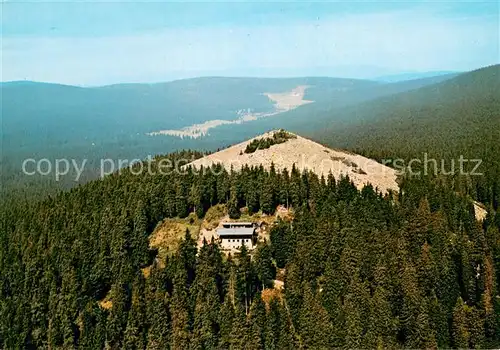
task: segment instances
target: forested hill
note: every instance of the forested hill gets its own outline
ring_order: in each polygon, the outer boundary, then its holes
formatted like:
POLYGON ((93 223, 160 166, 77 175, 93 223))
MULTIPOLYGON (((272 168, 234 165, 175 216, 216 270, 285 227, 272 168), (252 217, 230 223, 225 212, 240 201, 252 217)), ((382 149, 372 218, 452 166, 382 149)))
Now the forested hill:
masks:
MULTIPOLYGON (((50 192, 58 188, 68 188, 76 185, 72 172, 57 183, 52 177, 26 176, 21 170, 23 161, 28 158, 73 159, 80 164, 86 158, 87 165, 80 179, 80 183, 97 178, 100 159, 144 159, 149 155, 164 154, 183 149, 213 150, 233 144, 273 129, 287 128, 293 124, 313 121, 319 113, 432 84, 451 78, 452 74, 395 83, 384 83, 366 80, 320 77, 288 78, 247 78, 207 77, 152 84, 122 84, 100 87, 80 87, 24 81, 0 84, 2 111, 2 182, 5 192, 19 196, 50 192), (298 86, 306 86, 304 100, 315 101, 288 112, 239 125, 233 124, 212 129, 209 135, 197 139, 181 138, 169 135, 149 136, 149 132, 170 129, 178 129, 213 120, 234 120, 239 118, 240 112, 249 110, 253 113, 268 113, 275 110, 277 106, 264 94, 290 92, 298 86)), ((308 128, 293 129, 301 133, 308 128)))
MULTIPOLYGON (((498 291, 500 280, 500 216, 491 212, 483 224, 476 222, 470 201, 444 186, 422 179, 403 180, 400 197, 383 197, 369 186, 359 191, 348 179, 320 178, 310 172, 301 174, 295 169, 281 173, 255 168, 228 173, 219 166, 213 171, 167 175, 133 174, 128 171, 86 184, 36 203, 19 203, 2 211, 0 237, 0 347, 7 349, 27 348, 138 349, 318 349, 345 348, 496 348, 500 346, 500 297, 498 291), (187 232, 177 251, 162 260, 149 245, 149 236, 159 221, 173 216, 193 223, 215 204, 221 205, 236 219, 243 208, 249 213, 273 214, 278 205, 288 205, 293 218, 271 225, 269 239, 250 254, 243 247, 237 256, 224 257, 215 243, 208 242, 197 251, 194 234, 187 232), (284 290, 273 286, 275 279, 284 281, 284 290)), ((179 152, 168 157, 173 161, 192 156, 179 152)))
MULTIPOLYGON (((305 129, 330 146, 359 149, 362 154, 379 159, 422 157, 422 153, 448 162, 460 156, 483 159, 484 176, 402 176, 399 193, 382 195, 369 186, 359 189, 348 178, 318 177, 314 173, 245 167, 238 172, 224 170, 222 165, 196 172, 158 171, 162 159, 173 161, 202 157, 200 152, 180 152, 156 158, 151 171, 136 172, 129 169, 47 197, 40 201, 14 199, 0 210, 0 348, 165 349, 320 349, 343 348, 500 348, 500 216, 498 208, 499 165, 499 66, 493 66, 426 87, 349 107, 318 109, 305 120, 296 110, 274 119, 287 118, 291 123, 308 121, 305 129), (234 220, 257 216, 270 218, 269 237, 250 253, 244 248, 234 256, 223 255, 216 242, 207 242, 197 249, 199 225, 217 205, 234 220), (163 256, 153 243, 152 237, 166 219, 193 228, 163 256), (486 204, 489 213, 484 221, 476 221, 470 196, 486 204), (284 207, 290 216, 274 221, 273 215, 284 207)), ((105 87, 122 92, 135 86, 105 87)))
POLYGON ((344 147, 379 160, 401 158, 408 160, 414 158, 422 159, 425 152, 429 158, 437 159, 439 166, 442 158, 445 164, 444 168, 448 173, 451 169, 453 159, 457 168, 460 155, 467 159, 482 159, 481 170, 485 176, 453 177, 456 189, 469 194, 487 205, 491 205, 497 208, 500 203, 500 111, 500 64, 460 75, 452 79, 415 90, 382 98, 325 115, 318 119, 323 121, 321 127, 309 132, 315 138, 333 147, 344 147))

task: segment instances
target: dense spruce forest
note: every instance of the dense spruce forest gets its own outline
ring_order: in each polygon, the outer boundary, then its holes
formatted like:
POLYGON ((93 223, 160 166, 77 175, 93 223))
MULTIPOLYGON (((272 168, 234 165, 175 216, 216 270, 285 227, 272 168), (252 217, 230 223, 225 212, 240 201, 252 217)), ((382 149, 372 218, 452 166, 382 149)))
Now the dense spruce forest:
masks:
MULTIPOLYGON (((498 210, 500 203, 500 93, 500 65, 497 64, 460 75, 452 79, 433 85, 372 101, 344 110, 344 118, 350 122, 339 125, 331 121, 322 129, 314 133, 316 138, 330 145, 337 145, 380 161, 387 160, 404 159, 406 165, 412 159, 424 160, 424 155, 437 161, 438 173, 449 173, 442 179, 448 182, 448 187, 467 195, 484 204, 498 210), (461 155, 468 160, 481 159, 479 170, 482 176, 458 176, 458 162, 461 155)), ((465 171, 470 173, 477 162, 465 162, 465 171)), ((385 163, 390 166, 394 166, 392 162, 385 163)))
MULTIPOLYGON (((129 171, 105 177, 38 201, 13 203, 2 209, 2 228, 0 232, 0 347, 7 349, 29 348, 72 349, 268 349, 396 348, 492 348, 500 346, 500 214, 491 211, 483 222, 476 221, 470 200, 434 177, 401 178, 401 193, 382 195, 369 185, 358 191, 348 178, 318 178, 314 173, 245 167, 241 172, 227 172, 217 165, 212 171, 167 175, 133 174, 129 171), (214 204, 225 204, 232 218, 237 218, 243 206, 251 213, 272 214, 280 203, 294 212, 292 221, 279 221, 271 228, 270 239, 251 253, 244 248, 236 256, 224 256, 214 242, 207 242, 197 251, 195 239, 187 232, 177 251, 161 262, 149 245, 148 237, 161 219, 169 217, 203 216, 214 204), (278 274, 283 274, 284 288, 268 295, 278 274), (151 265, 149 275, 141 270, 151 265)), ((185 151, 168 155, 172 161, 193 156, 185 151)))

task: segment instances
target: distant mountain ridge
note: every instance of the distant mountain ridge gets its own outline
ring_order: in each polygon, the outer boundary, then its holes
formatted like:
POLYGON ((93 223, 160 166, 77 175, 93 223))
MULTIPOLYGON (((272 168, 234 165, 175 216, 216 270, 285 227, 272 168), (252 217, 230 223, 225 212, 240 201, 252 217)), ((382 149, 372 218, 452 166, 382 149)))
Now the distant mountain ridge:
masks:
POLYGON ((431 71, 427 72, 409 72, 396 74, 386 75, 374 78, 373 80, 383 82, 389 83, 396 82, 411 80, 442 76, 447 75, 452 76, 456 76, 463 72, 451 71, 431 71))
POLYGON ((333 112, 334 116, 323 115, 320 122, 310 128, 310 132, 305 134, 333 147, 347 148, 375 159, 418 159, 422 161, 424 154, 430 159, 435 159, 439 167, 447 172, 453 171, 454 176, 444 178, 448 181, 456 181, 455 187, 467 193, 480 202, 497 208, 500 204, 500 103, 500 65, 494 65, 460 75, 455 78, 414 90, 388 96, 333 112), (466 162, 463 173, 459 169, 459 157, 470 161, 466 162), (470 175, 474 167, 480 160, 480 166, 474 175, 470 175))
MULTIPOLYGON (((371 125, 370 132, 373 132, 376 126, 386 123, 396 123, 393 127, 393 134, 396 134, 397 126, 401 126, 401 122, 411 122, 413 126, 418 126, 420 122, 435 126, 427 132, 434 132, 437 121, 453 123, 444 127, 457 123, 466 123, 460 125, 468 125, 468 121, 474 121, 473 117, 481 117, 483 122, 489 121, 494 122, 500 121, 500 116, 497 112, 490 115, 489 111, 494 111, 500 99, 498 92, 500 88, 500 65, 495 65, 470 72, 462 74, 450 79, 416 89, 386 96, 351 107, 346 108, 341 111, 343 121, 342 126, 347 126, 350 131, 354 128, 358 129, 355 133, 362 134, 358 128, 362 125, 371 125), (477 108, 480 104, 485 109, 485 113, 477 108), (436 111, 447 112, 440 114, 436 117, 436 111)), ((332 125, 324 129, 322 136, 330 133, 340 125, 332 125)))
MULTIPOLYGON (((93 165, 101 159, 110 158, 142 159, 150 155, 163 154, 182 149, 213 150, 237 143, 270 130, 284 128, 304 135, 331 141, 334 146, 353 147, 353 143, 338 135, 339 132, 350 135, 353 129, 346 128, 350 124, 356 124, 362 119, 384 119, 386 115, 381 105, 389 110, 397 105, 398 95, 433 87, 438 88, 449 81, 455 81, 468 74, 448 75, 391 83, 355 79, 307 77, 301 78, 247 78, 205 77, 150 84, 122 84, 97 87, 81 87, 24 81, 0 83, 2 110, 2 168, 8 179, 22 179, 21 165, 24 158, 54 158, 87 159, 93 165), (179 129, 213 120, 231 121, 237 119, 241 110, 273 116, 239 124, 222 125, 209 130, 208 134, 195 140, 168 135, 152 136, 146 135, 157 130, 179 129), (279 94, 294 89, 298 86, 308 86, 302 99, 314 102, 274 115, 275 105, 265 93, 279 94)), ((436 101, 433 90, 421 98, 436 101)), ((90 174, 87 179, 96 175, 90 174)))

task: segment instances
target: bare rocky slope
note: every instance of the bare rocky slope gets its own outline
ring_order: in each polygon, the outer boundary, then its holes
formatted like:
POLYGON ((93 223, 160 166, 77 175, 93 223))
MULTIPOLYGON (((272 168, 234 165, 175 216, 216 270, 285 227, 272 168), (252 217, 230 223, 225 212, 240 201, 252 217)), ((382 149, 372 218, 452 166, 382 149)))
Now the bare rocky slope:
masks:
POLYGON ((397 177, 396 170, 381 164, 371 159, 345 151, 330 149, 318 143, 291 133, 294 137, 283 143, 273 145, 266 149, 258 149, 252 153, 245 153, 246 146, 254 140, 273 136, 276 131, 272 131, 199 159, 189 164, 198 169, 219 163, 223 164, 228 171, 232 168, 236 171, 245 165, 252 166, 257 166, 261 165, 268 170, 273 162, 277 171, 285 169, 291 170, 293 165, 301 171, 307 169, 325 177, 331 172, 336 179, 347 175, 357 187, 361 188, 370 183, 382 193, 386 193, 390 190, 398 191, 397 177))

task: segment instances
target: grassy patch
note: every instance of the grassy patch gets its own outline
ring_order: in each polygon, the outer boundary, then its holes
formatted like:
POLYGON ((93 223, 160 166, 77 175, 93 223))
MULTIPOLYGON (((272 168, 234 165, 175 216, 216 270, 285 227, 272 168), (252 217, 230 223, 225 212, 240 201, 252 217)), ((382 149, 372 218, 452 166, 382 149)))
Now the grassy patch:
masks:
POLYGON ((158 261, 162 264, 166 256, 175 252, 178 247, 180 242, 184 237, 187 228, 190 232, 192 237, 197 240, 199 234, 201 222, 193 212, 187 218, 181 219, 177 218, 169 219, 165 219, 161 222, 158 225, 150 237, 150 248, 158 250, 158 261))
POLYGON ((209 208, 206 213, 205 216, 203 223, 204 228, 211 230, 215 229, 219 224, 221 219, 225 216, 227 215, 227 209, 226 205, 222 204, 218 204, 214 206, 209 208))

